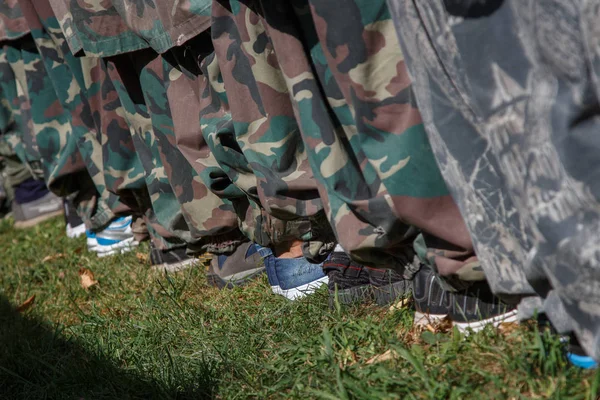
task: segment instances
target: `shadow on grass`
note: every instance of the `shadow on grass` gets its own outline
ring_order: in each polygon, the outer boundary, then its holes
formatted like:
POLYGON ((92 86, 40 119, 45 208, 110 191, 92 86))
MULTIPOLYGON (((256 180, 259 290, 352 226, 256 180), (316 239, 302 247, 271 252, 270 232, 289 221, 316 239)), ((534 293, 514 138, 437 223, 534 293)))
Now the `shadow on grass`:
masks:
POLYGON ((43 398, 94 399, 163 399, 212 398, 216 395, 215 376, 215 369, 208 364, 205 371, 200 371, 191 379, 177 379, 183 375, 171 370, 164 381, 158 382, 148 377, 140 376, 139 372, 117 365, 103 353, 103 347, 99 342, 95 348, 85 348, 73 338, 45 322, 20 313, 10 304, 6 298, 0 295, 0 399, 39 399, 43 398))

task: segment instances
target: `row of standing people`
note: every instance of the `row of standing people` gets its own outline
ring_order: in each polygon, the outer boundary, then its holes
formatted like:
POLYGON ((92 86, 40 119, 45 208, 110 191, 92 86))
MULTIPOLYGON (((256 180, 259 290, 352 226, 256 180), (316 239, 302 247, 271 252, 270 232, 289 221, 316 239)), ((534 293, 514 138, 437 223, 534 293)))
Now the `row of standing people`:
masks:
MULTIPOLYGON (((489 174, 474 180, 457 178, 474 159, 477 171, 490 168, 480 142, 454 128, 444 112, 460 107, 456 102, 433 98, 427 78, 438 82, 432 58, 420 53, 416 40, 426 38, 418 5, 406 2, 353 0, 332 3, 319 0, 295 0, 285 3, 269 0, 129 1, 22 0, 0 2, 2 84, 15 89, 15 97, 3 88, 3 110, 15 121, 0 126, 4 138, 13 137, 11 149, 23 148, 25 165, 39 163, 49 190, 73 204, 88 233, 88 242, 101 256, 122 250, 150 237, 152 264, 178 268, 206 251, 214 255, 209 278, 217 286, 241 285, 265 268, 274 291, 292 298, 310 292, 317 284, 328 281, 331 293, 348 302, 373 298, 384 304, 414 288, 418 318, 431 318, 449 314, 459 328, 516 316, 515 305, 521 302, 526 314, 533 306, 554 318, 554 310, 546 311, 548 296, 530 285, 525 274, 530 259, 516 257, 515 243, 528 233, 526 224, 515 234, 512 216, 500 221, 488 219, 489 212, 510 213, 498 177, 489 174), (440 143, 451 141, 470 155, 470 160, 450 158, 440 143), (407 71, 401 44, 417 85, 414 91, 407 71), (425 105, 427 132, 416 104, 425 105), (485 275, 494 289, 508 304, 491 295, 485 275), (412 29, 421 35, 406 40, 412 29), (518 238, 504 241, 506 231, 518 238)), ((433 12, 443 10, 439 23, 452 20, 442 5, 433 12)), ((584 332, 565 323, 561 331, 584 332)))

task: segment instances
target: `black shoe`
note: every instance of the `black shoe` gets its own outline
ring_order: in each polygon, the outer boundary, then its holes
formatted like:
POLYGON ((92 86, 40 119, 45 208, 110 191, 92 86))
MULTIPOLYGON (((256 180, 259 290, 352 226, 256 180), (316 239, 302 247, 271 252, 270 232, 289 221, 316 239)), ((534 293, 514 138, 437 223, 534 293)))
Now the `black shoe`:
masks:
POLYGON ((365 267, 351 260, 349 256, 342 252, 333 252, 323 264, 323 272, 328 276, 328 285, 330 297, 330 305, 332 305, 337 291, 338 301, 342 304, 349 304, 369 302, 373 300, 373 294, 369 277, 365 267))
POLYGON ((366 267, 369 277, 375 301, 378 305, 383 306, 389 305, 395 302, 398 298, 407 296, 411 293, 412 289, 411 281, 404 279, 402 275, 391 269, 385 269, 366 267))
POLYGON ((150 259, 152 267, 156 269, 160 269, 164 271, 174 272, 182 270, 195 263, 196 263, 196 259, 191 257, 186 254, 186 247, 181 247, 165 250, 159 250, 151 243, 150 250, 150 259))
POLYGON ((332 304, 337 288, 338 301, 342 304, 364 303, 375 300, 378 305, 383 306, 391 304, 399 297, 403 296, 410 291, 411 286, 409 282, 403 279, 401 275, 392 270, 386 269, 367 267, 352 261, 348 255, 342 252, 334 252, 323 264, 323 269, 329 280, 330 301, 332 304))
POLYGON ((482 330, 486 325, 491 324, 497 326, 505 322, 515 322, 517 315, 516 306, 507 304, 494 295, 486 281, 474 282, 468 289, 457 292, 452 292, 444 289, 434 271, 426 266, 422 266, 415 276, 413 283, 413 295, 416 309, 414 323, 416 325, 423 325, 436 322, 448 317, 461 332, 465 332, 470 329, 476 332, 482 330))

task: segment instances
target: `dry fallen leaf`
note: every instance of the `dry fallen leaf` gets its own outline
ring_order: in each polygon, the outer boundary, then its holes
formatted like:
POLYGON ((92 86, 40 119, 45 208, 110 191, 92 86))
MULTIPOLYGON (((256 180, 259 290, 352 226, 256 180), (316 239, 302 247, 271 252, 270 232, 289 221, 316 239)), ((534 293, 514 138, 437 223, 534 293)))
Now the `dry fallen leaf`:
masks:
POLYGON ((375 356, 366 361, 367 366, 368 365, 372 364, 386 361, 394 359, 398 357, 397 353, 394 351, 390 349, 383 353, 375 356))
POLYGON ((389 311, 392 312, 401 310, 407 308, 411 302, 411 299, 407 297, 408 298, 403 298, 394 304, 390 306, 389 311))
POLYGON ((498 327, 499 331, 504 334, 509 334, 514 332, 518 330, 520 327, 519 323, 513 322, 502 322, 498 327))
POLYGON ((432 333, 446 333, 452 330, 452 323, 447 317, 440 319, 437 317, 431 317, 428 315, 422 315, 419 319, 415 319, 413 323, 413 327, 418 331, 428 331, 432 333))
POLYGON ((79 270, 80 282, 81 286, 85 289, 87 289, 97 284, 99 282, 94 279, 94 275, 92 271, 86 268, 80 268, 79 270))
POLYGON ((148 254, 144 253, 137 252, 136 254, 136 258, 137 258, 139 262, 143 263, 147 263, 149 258, 148 254))
POLYGON ((16 311, 21 313, 25 311, 31 307, 34 303, 35 299, 35 295, 33 295, 26 300, 19 306, 17 307, 16 311))
POLYGON ((66 257, 64 253, 57 253, 59 254, 51 255, 47 256, 42 259, 42 263, 66 257))

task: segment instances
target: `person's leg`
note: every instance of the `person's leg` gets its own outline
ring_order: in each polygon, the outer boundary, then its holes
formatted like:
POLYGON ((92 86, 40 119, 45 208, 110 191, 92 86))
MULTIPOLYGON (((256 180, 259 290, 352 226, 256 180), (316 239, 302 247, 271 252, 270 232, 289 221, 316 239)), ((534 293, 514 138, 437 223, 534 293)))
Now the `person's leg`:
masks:
POLYGON ((237 171, 249 171, 247 160, 236 146, 234 129, 218 65, 209 34, 203 34, 187 42, 184 46, 173 48, 165 58, 167 62, 176 67, 169 72, 169 88, 167 92, 174 124, 174 131, 178 147, 189 162, 194 167, 206 188, 220 199, 218 208, 214 208, 210 219, 204 222, 213 226, 230 227, 231 234, 213 236, 209 244, 209 251, 220 255, 214 258, 210 275, 212 283, 218 286, 230 286, 231 279, 235 280, 235 275, 243 276, 247 274, 253 275, 252 260, 257 257, 268 261, 275 259, 272 250, 249 243, 240 243, 237 218, 239 217, 239 226, 249 239, 270 244, 271 234, 263 216, 268 215, 254 196, 248 195, 231 181, 230 176, 237 171), (199 123, 189 119, 191 115, 200 115, 199 123), (230 148, 236 150, 231 152, 225 151, 230 148), (236 237, 230 236, 237 231, 236 237))
POLYGON ((542 295, 545 304, 538 311, 545 312, 559 332, 575 331, 587 351, 598 359, 598 320, 595 313, 597 276, 593 272, 598 261, 596 251, 598 214, 595 192, 597 156, 590 142, 582 146, 578 138, 592 137, 597 128, 595 118, 585 110, 597 110, 598 98, 594 74, 594 50, 587 52, 584 47, 597 35, 586 21, 595 17, 594 10, 576 9, 568 20, 554 11, 563 5, 561 1, 526 5, 518 2, 487 2, 481 10, 444 8, 442 4, 390 1, 396 25, 417 90, 417 96, 436 155, 455 198, 466 218, 488 279, 496 293, 521 296, 542 295), (555 17, 567 22, 558 29, 544 30, 546 26, 556 27, 555 17), (567 47, 562 40, 547 40, 549 33, 553 38, 570 39, 567 47), (459 19, 449 12, 462 12, 459 19))
POLYGON ((147 189, 149 195, 147 199, 150 214, 147 215, 147 224, 158 236, 152 240, 154 244, 159 249, 168 249, 186 246, 186 243, 193 243, 189 227, 182 212, 180 204, 171 186, 156 138, 151 114, 145 98, 141 78, 143 68, 153 57, 153 53, 149 50, 110 58, 107 64, 107 71, 113 83, 125 112, 125 117, 132 128, 134 145, 138 156, 144 169, 147 189))
POLYGON ((0 128, 3 132, 3 141, 10 149, 11 155, 7 157, 9 182, 15 197, 12 207, 16 228, 26 228, 37 224, 62 213, 62 207, 58 207, 62 201, 49 192, 44 179, 43 160, 38 150, 35 134, 36 127, 34 118, 34 114, 47 104, 44 99, 40 101, 31 99, 26 71, 30 64, 36 64, 29 57, 34 48, 31 36, 27 35, 19 39, 4 43, 0 56, 0 90, 4 111, 8 116, 2 120, 7 123, 0 128))
MULTIPOLYGON (((40 57, 35 62, 35 67, 28 70, 39 72, 45 69, 46 74, 40 76, 32 74, 26 78, 44 88, 43 96, 52 105, 46 112, 48 119, 53 115, 57 118, 54 125, 44 122, 37 138, 38 143, 51 177, 49 181, 51 189, 68 197, 67 202, 75 207, 88 229, 88 247, 100 255, 107 255, 129 249, 136 242, 131 231, 131 217, 118 218, 119 214, 131 214, 130 208, 119 201, 118 197, 106 190, 103 173, 104 168, 101 145, 102 135, 97 123, 99 113, 89 104, 83 77, 84 73, 80 59, 74 57, 64 45, 64 38, 52 13, 47 1, 32 2, 24 0, 21 4, 23 13, 31 29, 40 57)), ((36 97, 42 96, 37 92, 36 97)))
POLYGON ((176 140, 177 148, 194 169, 203 186, 201 201, 212 206, 194 213, 199 229, 212 235, 204 237, 205 249, 214 255, 207 277, 209 284, 222 288, 243 285, 264 271, 265 267, 262 260, 268 256, 257 251, 257 245, 248 240, 254 238, 252 234, 245 236, 240 228, 247 234, 255 232, 256 221, 251 211, 259 208, 250 207, 249 199, 244 192, 235 186, 219 164, 214 154, 209 147, 204 136, 224 132, 229 132, 231 120, 230 114, 222 106, 223 93, 217 94, 211 82, 216 83, 221 90, 223 85, 218 83, 218 64, 214 58, 210 34, 202 34, 188 42, 184 47, 172 49, 165 57, 165 81, 167 81, 167 96, 173 121, 173 134, 176 140), (215 67, 208 80, 207 69, 202 74, 200 64, 215 67))
POLYGON ((68 173, 64 173, 65 177, 56 190, 64 190, 69 194, 77 191, 73 184, 78 185, 83 181, 85 190, 72 197, 79 209, 89 229, 98 230, 105 226, 120 213, 128 212, 127 208, 120 204, 117 198, 106 190, 106 186, 101 173, 103 169, 101 154, 101 135, 96 125, 97 112, 89 105, 87 93, 83 84, 83 73, 80 60, 64 47, 64 37, 47 1, 32 2, 28 0, 21 2, 22 11, 26 18, 45 67, 57 101, 68 112, 70 124, 58 130, 58 136, 49 141, 48 134, 42 140, 46 141, 43 148, 46 152, 46 158, 59 168, 68 171, 63 165, 69 165, 77 179, 72 179, 68 173), (56 144, 55 140, 63 140, 56 144))
MULTIPOLYGON (((428 6, 423 11, 436 17, 430 24, 424 25, 414 1, 402 2, 389 1, 406 59, 415 83, 415 91, 436 158, 450 190, 465 218, 487 278, 495 292, 508 295, 534 294, 523 273, 523 265, 527 264, 527 253, 531 247, 530 238, 534 237, 531 227, 510 196, 502 195, 504 188, 503 175, 497 156, 490 148, 490 140, 484 134, 483 127, 477 121, 473 111, 467 111, 468 104, 475 105, 468 80, 485 79, 490 86, 497 71, 492 66, 489 53, 482 64, 485 68, 461 62, 459 49, 474 46, 469 34, 455 38, 442 4, 428 6), (444 72, 445 66, 452 58, 457 63, 451 76, 444 72), (437 37, 447 41, 447 46, 438 47, 435 43, 437 37), (469 143, 468 148, 458 143, 469 143), (441 59, 434 58, 438 51, 441 59), (460 84, 453 88, 455 81, 460 84)), ((505 40, 491 34, 494 24, 486 25, 482 22, 465 20, 463 26, 470 26, 482 40, 492 40, 490 44, 496 51, 505 55, 505 60, 521 65, 519 52, 514 52, 501 43, 505 40)), ((477 103, 477 108, 490 108, 495 101, 493 86, 489 87, 477 103)), ((501 21, 508 22, 509 9, 505 9, 494 17, 501 21)), ((515 31, 508 29, 506 34, 513 39, 515 31)))
POLYGON ((371 28, 385 26, 385 14, 375 5, 378 10, 362 18, 356 4, 343 8, 354 15, 342 17, 326 7, 333 15, 325 15, 335 28, 324 29, 322 17, 304 13, 309 3, 283 6, 264 1, 259 9, 266 19, 265 44, 274 48, 270 56, 283 69, 284 87, 291 95, 308 155, 330 218, 344 250, 370 268, 353 263, 342 252, 329 262, 332 276, 342 273, 342 279, 375 288, 376 296, 382 303, 407 290, 410 285, 401 277, 404 271, 409 279, 420 266, 414 262, 413 240, 419 231, 409 223, 417 223, 435 232, 437 225, 428 219, 443 221, 446 227, 457 220, 456 229, 464 227, 458 239, 444 232, 449 240, 464 239, 463 246, 447 245, 445 253, 437 251, 438 258, 458 263, 460 269, 468 257, 473 257, 472 251, 464 245, 469 243, 467 231, 446 190, 430 150, 416 111, 410 106, 410 89, 397 68, 401 60, 393 30, 384 32, 396 42, 386 46, 385 35, 371 28), (337 58, 328 50, 328 45, 341 48, 357 47, 370 50, 361 54, 362 59, 356 61, 342 51, 337 58), (369 73, 376 60, 385 60, 386 68, 373 79, 369 73), (352 43, 344 43, 343 35, 328 37, 328 33, 344 31, 354 38, 352 43), (365 20, 364 25, 343 26, 346 21, 365 20), (392 154, 385 154, 391 148, 400 150, 392 154), (394 268, 400 273, 379 269, 394 268), (431 216, 438 208, 444 211, 431 216), (349 276, 360 269, 356 277, 349 276), (344 63, 345 70, 337 64, 344 63), (322 32, 317 34, 317 25, 322 32))
POLYGON ((303 251, 308 259, 321 261, 333 250, 334 239, 332 234, 318 238, 312 226, 317 225, 328 228, 318 190, 286 86, 285 81, 261 19, 252 6, 233 1, 230 9, 213 3, 213 25, 211 30, 217 59, 225 87, 233 124, 234 141, 229 144, 224 136, 220 148, 230 153, 239 153, 238 157, 247 165, 229 165, 230 176, 233 182, 258 201, 265 211, 266 228, 275 251, 282 244, 288 254, 290 245, 295 241, 304 241, 303 251), (285 230, 289 230, 288 234, 280 234, 285 230))

